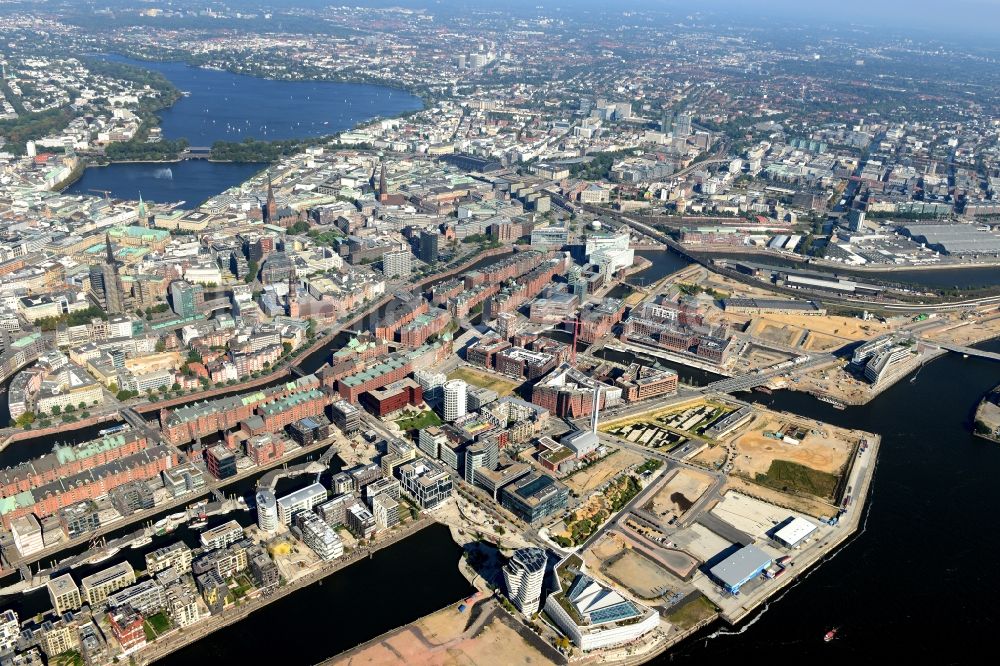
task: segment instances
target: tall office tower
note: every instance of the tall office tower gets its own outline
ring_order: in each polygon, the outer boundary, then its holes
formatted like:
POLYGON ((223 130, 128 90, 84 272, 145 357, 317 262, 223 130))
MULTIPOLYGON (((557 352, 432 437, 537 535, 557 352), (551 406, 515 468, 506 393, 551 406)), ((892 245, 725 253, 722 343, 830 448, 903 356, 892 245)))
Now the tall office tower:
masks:
POLYGON ((537 613, 540 605, 542 586, 544 579, 547 558, 544 550, 533 547, 517 549, 503 568, 503 576, 509 599, 525 616, 530 617, 537 613))
POLYGON ((191 317, 197 314, 204 300, 203 295, 203 285, 194 285, 183 280, 176 280, 170 284, 170 296, 174 312, 181 317, 191 317))
POLYGON ((690 113, 686 112, 677 115, 674 130, 674 138, 686 138, 690 136, 692 132, 692 118, 690 113))
POLYGON ((439 257, 439 245, 440 233, 434 231, 422 230, 420 234, 419 251, 419 257, 421 261, 430 264, 437 262, 439 257))
POLYGON ((449 422, 457 420, 467 413, 467 384, 464 380, 455 379, 445 383, 443 388, 444 404, 443 414, 444 420, 449 422))

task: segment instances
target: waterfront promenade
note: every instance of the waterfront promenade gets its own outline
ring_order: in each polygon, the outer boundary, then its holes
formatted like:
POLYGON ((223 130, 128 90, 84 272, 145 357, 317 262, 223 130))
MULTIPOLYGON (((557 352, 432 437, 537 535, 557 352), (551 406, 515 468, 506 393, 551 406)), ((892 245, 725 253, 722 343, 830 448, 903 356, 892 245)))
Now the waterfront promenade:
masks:
POLYGON ((63 542, 25 556, 20 556, 4 563, 6 567, 0 570, 0 576, 9 575, 21 565, 31 564, 53 556, 64 550, 87 543, 106 534, 149 519, 165 511, 193 502, 214 491, 247 478, 285 464, 291 460, 326 447, 336 446, 336 438, 329 438, 305 447, 300 447, 289 454, 266 465, 249 468, 223 480, 216 480, 195 491, 190 492, 148 509, 136 512, 124 519, 103 525, 99 528, 80 537, 63 542))
POLYGON ((387 537, 367 546, 362 546, 335 560, 319 563, 311 571, 268 593, 244 601, 238 605, 231 606, 219 614, 203 619, 187 627, 177 629, 165 635, 132 656, 132 664, 149 664, 195 642, 212 633, 241 620, 247 616, 271 603, 312 584, 412 535, 435 523, 432 518, 422 516, 390 532, 387 537))

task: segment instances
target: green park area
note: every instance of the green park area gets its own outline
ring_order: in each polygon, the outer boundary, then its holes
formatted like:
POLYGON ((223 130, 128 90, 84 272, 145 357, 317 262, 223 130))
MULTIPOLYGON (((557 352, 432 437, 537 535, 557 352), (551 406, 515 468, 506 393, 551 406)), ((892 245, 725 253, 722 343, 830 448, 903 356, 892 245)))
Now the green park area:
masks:
POLYGON ((687 629, 706 619, 714 617, 718 610, 701 592, 690 595, 670 609, 666 616, 667 621, 681 630, 687 629))
POLYGON ((395 421, 402 431, 419 430, 433 426, 441 425, 442 422, 436 413, 431 410, 427 410, 422 412, 406 416, 395 421))
POLYGON ((511 395, 518 388, 518 383, 495 374, 482 372, 466 367, 460 367, 448 374, 448 379, 461 379, 472 385, 492 390, 502 397, 511 395))
POLYGON ((784 492, 812 495, 824 499, 832 499, 840 477, 833 474, 816 470, 800 464, 784 460, 773 460, 766 474, 757 474, 755 480, 758 484, 784 492))

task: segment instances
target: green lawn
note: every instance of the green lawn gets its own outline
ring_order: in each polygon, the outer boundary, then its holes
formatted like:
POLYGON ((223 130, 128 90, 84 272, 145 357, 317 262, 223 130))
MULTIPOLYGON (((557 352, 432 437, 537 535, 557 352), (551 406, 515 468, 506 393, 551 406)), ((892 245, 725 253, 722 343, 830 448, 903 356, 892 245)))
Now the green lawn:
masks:
POLYGON ((822 472, 794 462, 782 460, 773 460, 767 474, 756 474, 756 483, 785 492, 796 492, 808 494, 825 499, 832 499, 840 477, 833 474, 822 472))
POLYGON ((666 619, 672 624, 683 630, 695 625, 700 621, 713 616, 717 611, 713 604, 701 593, 697 593, 690 596, 668 612, 666 619))
POLYGON ((448 379, 461 379, 472 385, 483 388, 487 388, 496 392, 502 397, 511 395, 519 385, 518 383, 490 373, 477 371, 466 367, 460 367, 448 374, 448 379))
POLYGON ((167 632, 171 627, 171 622, 166 613, 161 611, 148 617, 144 620, 143 627, 146 636, 147 642, 153 642, 158 636, 167 632))
POLYGON ((71 650, 55 656, 49 662, 50 666, 84 666, 84 660, 79 651, 71 650))
POLYGON ((403 431, 418 430, 433 426, 441 425, 442 421, 435 412, 431 410, 427 410, 415 416, 408 417, 397 420, 396 423, 403 431))

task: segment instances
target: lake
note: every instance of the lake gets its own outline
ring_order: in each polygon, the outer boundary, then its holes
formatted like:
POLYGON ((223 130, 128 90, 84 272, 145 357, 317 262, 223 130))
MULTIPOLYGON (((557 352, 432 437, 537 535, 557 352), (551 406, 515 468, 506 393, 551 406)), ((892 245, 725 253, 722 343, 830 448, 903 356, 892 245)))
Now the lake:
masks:
POLYGON ((422 108, 422 100, 406 91, 378 85, 316 81, 278 81, 189 66, 180 62, 145 62, 109 55, 108 59, 161 73, 179 89, 187 94, 170 107, 159 112, 164 137, 171 139, 186 138, 192 146, 209 146, 218 140, 241 141, 247 138, 262 140, 296 139, 334 134, 377 117, 390 117, 422 108))
POLYGON ((133 200, 139 199, 140 192, 146 202, 169 203, 184 202, 182 208, 193 208, 213 196, 248 179, 266 166, 254 163, 217 163, 204 160, 186 160, 172 163, 116 163, 105 166, 88 168, 82 177, 65 191, 69 194, 98 194, 102 191, 110 191, 112 197, 133 200))
MULTIPOLYGON (((377 117, 390 117, 421 109, 423 104, 419 98, 403 90, 377 85, 315 81, 277 81, 194 67, 178 62, 143 62, 117 56, 106 56, 112 60, 159 72, 186 94, 172 106, 159 112, 164 137, 170 139, 186 138, 192 146, 210 147, 215 141, 241 141, 248 138, 271 141, 332 135, 377 117)), ((107 190, 116 198, 137 199, 140 190, 145 200, 161 203, 185 202, 184 207, 192 208, 214 195, 246 180, 264 165, 215 163, 199 159, 173 163, 123 163, 101 168, 90 168, 66 193, 95 194, 94 190, 107 190)))

